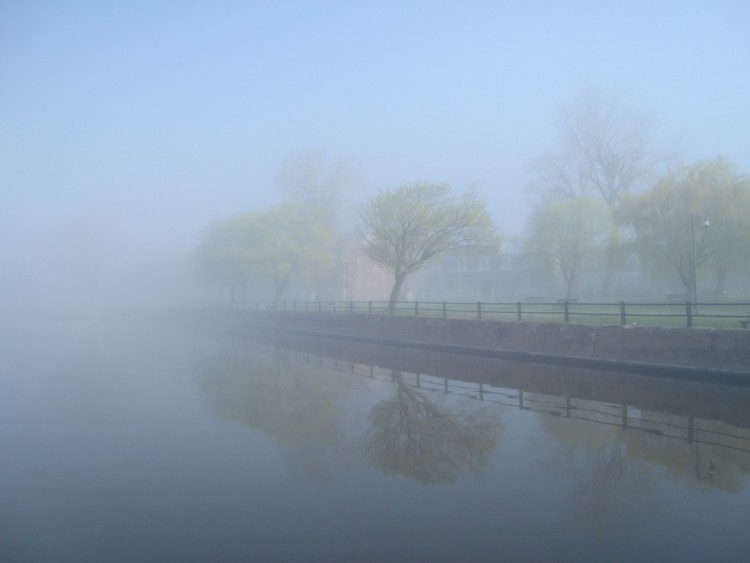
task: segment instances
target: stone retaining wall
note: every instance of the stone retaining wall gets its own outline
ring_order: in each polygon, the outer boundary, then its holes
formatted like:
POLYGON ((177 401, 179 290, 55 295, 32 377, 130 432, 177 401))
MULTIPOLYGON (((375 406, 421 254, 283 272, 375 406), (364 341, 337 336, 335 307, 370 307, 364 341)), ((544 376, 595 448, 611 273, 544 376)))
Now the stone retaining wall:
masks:
POLYGON ((722 329, 709 329, 666 327, 633 327, 489 321, 355 314, 274 312, 252 311, 240 313, 234 320, 255 325, 340 335, 389 340, 400 343, 434 344, 554 356, 699 368, 729 370, 750 373, 750 331, 722 329))

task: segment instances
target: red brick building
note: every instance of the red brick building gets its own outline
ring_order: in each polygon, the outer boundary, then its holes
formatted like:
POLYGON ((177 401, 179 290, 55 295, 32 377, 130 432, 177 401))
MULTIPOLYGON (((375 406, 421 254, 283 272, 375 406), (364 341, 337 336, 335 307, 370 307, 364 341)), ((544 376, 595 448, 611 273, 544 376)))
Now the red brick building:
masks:
POLYGON ((342 276, 343 300, 359 301, 370 300, 376 301, 388 300, 394 283, 393 274, 382 266, 368 258, 359 247, 346 247, 343 253, 342 276))

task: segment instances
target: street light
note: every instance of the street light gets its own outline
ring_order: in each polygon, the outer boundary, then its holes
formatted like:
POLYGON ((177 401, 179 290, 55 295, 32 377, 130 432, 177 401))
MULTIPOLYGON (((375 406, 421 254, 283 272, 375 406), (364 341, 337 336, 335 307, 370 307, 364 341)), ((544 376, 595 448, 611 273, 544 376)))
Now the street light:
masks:
POLYGON ((696 314, 698 313, 697 274, 696 251, 695 248, 695 223, 696 219, 701 220, 704 231, 704 235, 710 225, 710 220, 707 216, 691 213, 691 222, 690 220, 691 236, 692 264, 692 286, 693 300, 696 314))

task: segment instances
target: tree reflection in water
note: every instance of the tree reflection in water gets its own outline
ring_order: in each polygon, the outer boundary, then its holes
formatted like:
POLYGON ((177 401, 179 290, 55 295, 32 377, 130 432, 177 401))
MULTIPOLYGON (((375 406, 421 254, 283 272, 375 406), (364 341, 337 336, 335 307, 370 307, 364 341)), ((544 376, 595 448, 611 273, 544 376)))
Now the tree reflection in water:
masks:
POLYGON ((491 455, 502 433, 502 428, 496 408, 478 403, 469 406, 466 402, 450 407, 432 402, 424 393, 407 385, 401 372, 393 369, 393 379, 397 386, 394 400, 381 401, 373 407, 369 418, 370 426, 365 438, 365 451, 367 459, 376 467, 389 474, 399 474, 427 483, 453 482, 466 469, 478 477, 487 469, 491 455))
POLYGON ((502 432, 498 405, 488 405, 463 397, 452 397, 440 404, 422 390, 409 387, 401 371, 392 371, 392 380, 396 384, 394 400, 381 401, 372 408, 364 434, 348 432, 348 427, 342 423, 341 404, 345 387, 341 378, 355 378, 365 386, 369 380, 364 376, 342 374, 314 361, 294 361, 289 353, 277 348, 233 345, 201 365, 196 382, 206 396, 210 408, 217 416, 264 431, 283 445, 292 467, 320 481, 329 479, 332 465, 352 467, 361 456, 354 451, 364 449, 364 459, 386 473, 403 475, 427 483, 453 482, 466 470, 479 478, 487 467, 502 432))
MULTIPOLYGON (((549 473, 568 478, 571 484, 569 505, 572 519, 599 537, 610 537, 616 529, 627 531, 636 526, 645 525, 660 509, 662 479, 708 493, 715 489, 733 492, 740 489, 750 468, 750 459, 747 455, 749 432, 746 428, 733 427, 716 420, 701 420, 693 416, 632 409, 625 405, 604 404, 596 401, 576 400, 574 405, 568 396, 566 417, 547 416, 547 411, 537 411, 541 425, 551 440, 545 447, 552 455, 545 466, 549 473)), ((548 404, 551 399, 531 396, 541 404, 548 404)))
POLYGON ((545 447, 551 454, 546 465, 548 472, 568 479, 571 484, 569 502, 571 520, 590 532, 596 537, 609 538, 618 531, 628 531, 633 525, 647 521, 649 516, 658 510, 654 486, 653 466, 632 455, 632 441, 648 439, 645 434, 629 433, 614 425, 599 424, 579 419, 563 419, 540 415, 540 422, 551 439, 545 447))
POLYGON ((219 417, 263 431, 278 441, 283 447, 292 468, 314 481, 327 481, 331 476, 332 466, 349 457, 345 451, 351 445, 347 440, 342 427, 339 401, 342 389, 335 375, 320 367, 291 361, 287 352, 276 349, 233 344, 230 348, 211 357, 203 363, 196 378, 197 385, 205 394, 210 409, 219 417))

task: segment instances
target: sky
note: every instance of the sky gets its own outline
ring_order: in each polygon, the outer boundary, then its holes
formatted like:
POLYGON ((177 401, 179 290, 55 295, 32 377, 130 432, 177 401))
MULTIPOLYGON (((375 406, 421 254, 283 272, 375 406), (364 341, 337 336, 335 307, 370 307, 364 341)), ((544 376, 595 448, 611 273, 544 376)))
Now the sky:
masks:
POLYGON ((167 252, 193 246, 211 219, 270 205, 281 200, 275 181, 284 156, 319 146, 332 158, 347 157, 357 162, 364 194, 417 181, 448 183, 459 189, 477 183, 502 231, 521 235, 529 207, 529 164, 536 156, 559 148, 559 112, 584 91, 619 92, 635 108, 652 116, 659 141, 675 147, 687 161, 725 156, 750 173, 750 3, 742 0, 595 2, 479 2, 346 2, 322 1, 234 2, 146 1, 112 2, 3 0, 0 5, 0 246, 6 271, 42 272, 33 260, 65 237, 113 241, 112 250, 157 260, 167 252))

